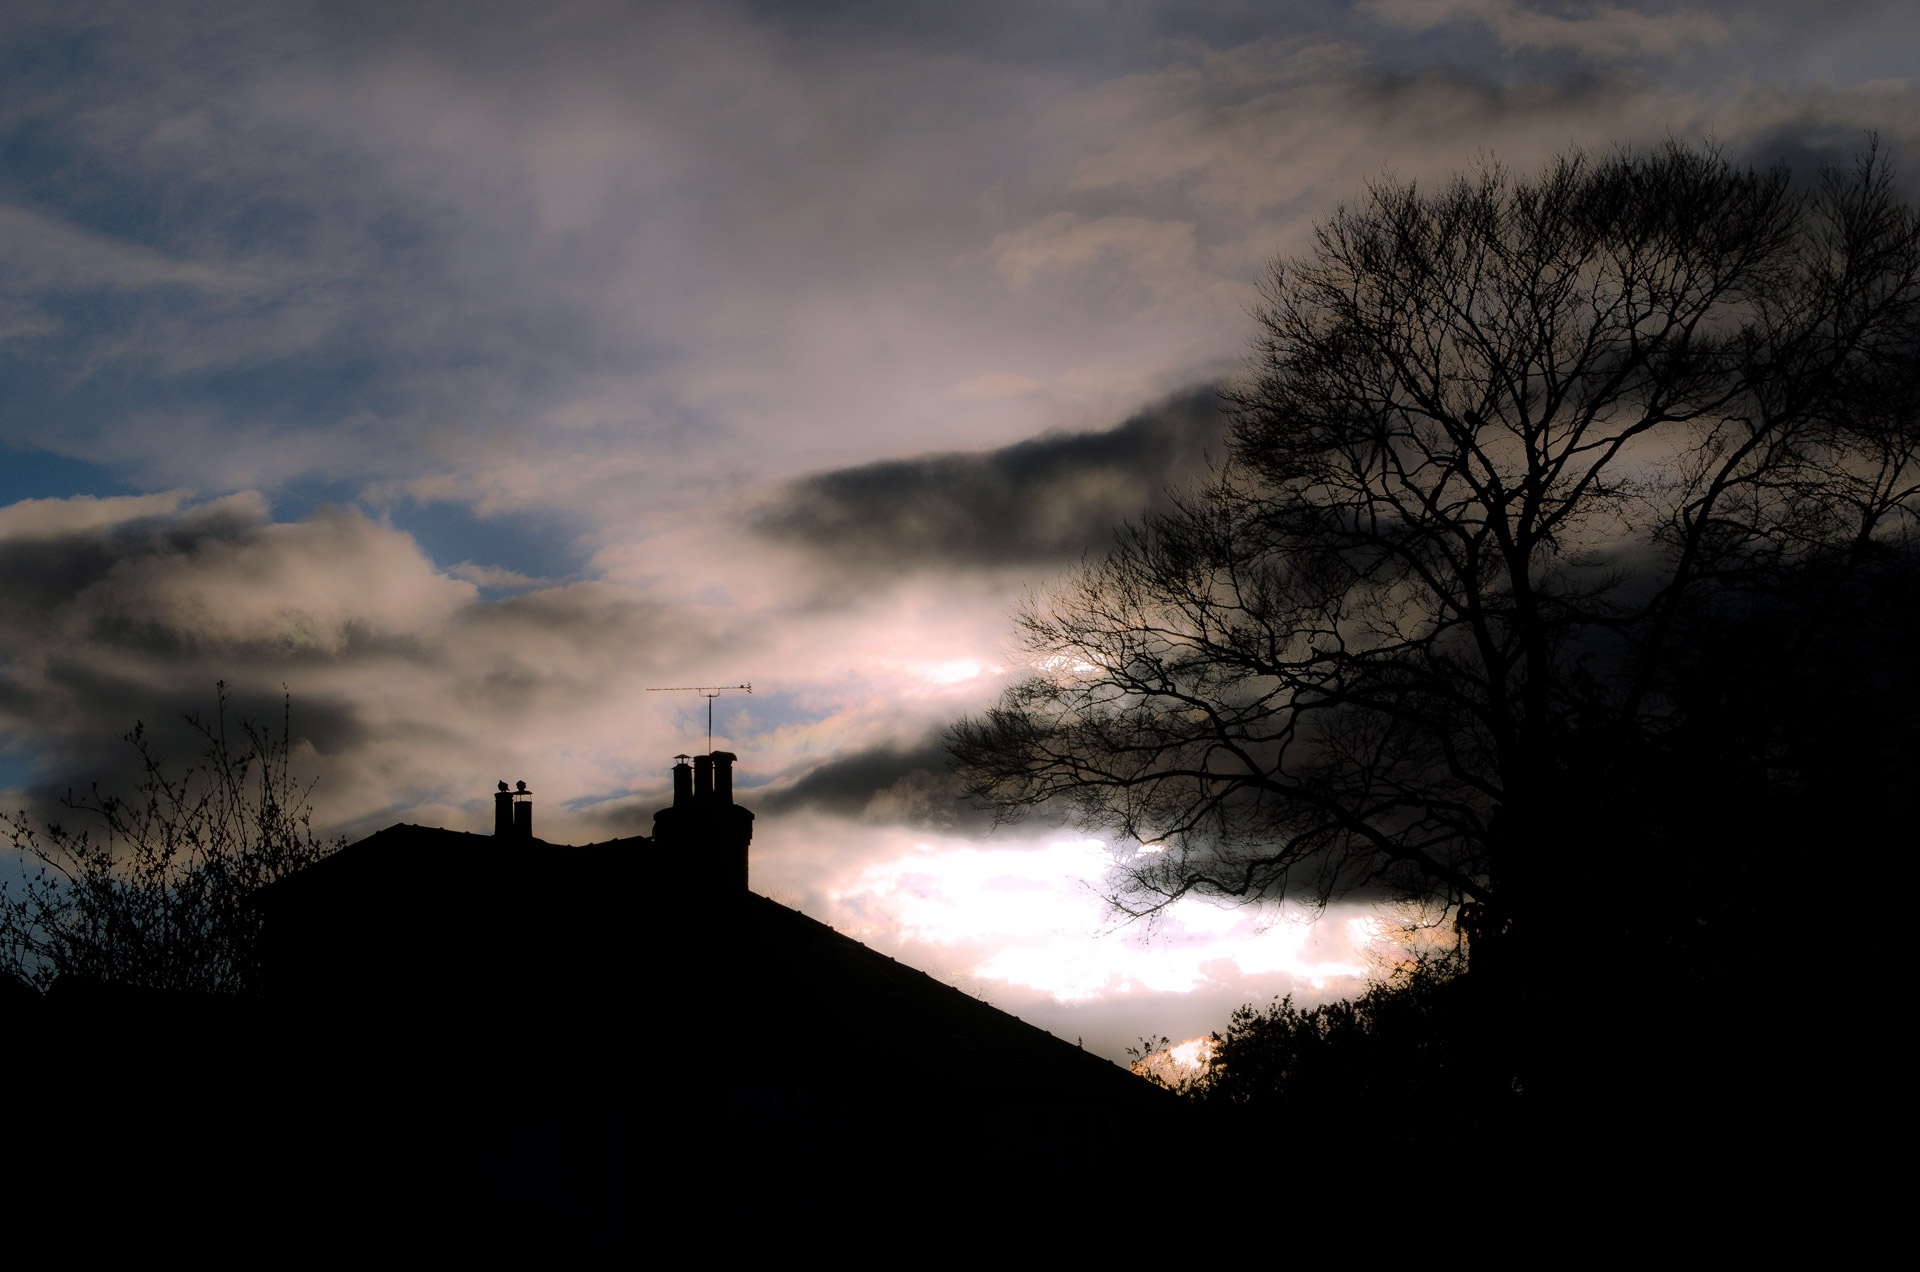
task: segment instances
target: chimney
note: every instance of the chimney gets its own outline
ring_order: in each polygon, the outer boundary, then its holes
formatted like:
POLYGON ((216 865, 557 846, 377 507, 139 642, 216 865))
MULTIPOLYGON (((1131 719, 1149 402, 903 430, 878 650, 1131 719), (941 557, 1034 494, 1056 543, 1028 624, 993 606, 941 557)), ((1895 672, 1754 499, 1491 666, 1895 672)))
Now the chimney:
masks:
POLYGON ((512 795, 506 781, 500 780, 495 797, 494 836, 501 838, 511 837, 513 830, 512 795))
POLYGON ((748 851, 752 836, 754 813, 732 802, 732 767, 738 758, 732 753, 718 751, 692 758, 691 767, 684 755, 674 757, 674 804, 655 813, 653 838, 654 850, 665 854, 664 860, 693 895, 717 900, 748 893, 748 851))
POLYGON ((524 780, 518 782, 512 791, 503 779, 496 784, 495 803, 494 836, 503 840, 531 841, 532 835, 532 821, 531 794, 524 780))

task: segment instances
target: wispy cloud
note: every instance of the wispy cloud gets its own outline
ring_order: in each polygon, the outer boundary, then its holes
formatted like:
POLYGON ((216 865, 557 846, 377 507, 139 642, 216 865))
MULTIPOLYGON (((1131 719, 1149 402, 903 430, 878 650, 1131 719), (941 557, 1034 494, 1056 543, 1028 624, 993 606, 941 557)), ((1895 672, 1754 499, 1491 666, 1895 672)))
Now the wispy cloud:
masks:
POLYGON ((66 498, 43 498, 23 500, 0 508, 0 543, 15 543, 57 538, 104 529, 132 521, 165 515, 176 511, 191 493, 178 490, 147 495, 98 497, 83 495, 66 498))
POLYGON ((209 262, 174 256, 144 245, 93 232, 25 208, 0 203, 0 265, 16 286, 143 288, 168 284, 215 291, 256 290, 266 281, 226 262, 209 262))
POLYGON ((1697 7, 1657 12, 1610 4, 1530 4, 1522 0, 1364 0, 1360 8, 1386 22, 1421 32, 1449 23, 1473 23, 1485 26, 1505 50, 1566 51, 1611 59, 1651 56, 1672 56, 1689 45, 1721 43, 1730 36, 1729 22, 1697 7))

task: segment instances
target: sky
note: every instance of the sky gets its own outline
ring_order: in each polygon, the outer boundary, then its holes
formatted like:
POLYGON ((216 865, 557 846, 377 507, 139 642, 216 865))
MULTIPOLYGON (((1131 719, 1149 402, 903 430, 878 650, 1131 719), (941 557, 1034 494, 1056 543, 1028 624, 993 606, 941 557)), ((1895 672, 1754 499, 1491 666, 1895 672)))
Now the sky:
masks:
POLYGON ((1047 820, 1005 827, 957 797, 939 736, 1021 674, 1014 609, 1205 470, 1222 446, 1218 392, 1243 369, 1262 271, 1309 246, 1315 221, 1380 178, 1430 183, 1482 161, 1527 171, 1567 148, 1711 143, 1756 164, 1847 164, 1873 134, 1901 172, 1920 171, 1920 98, 1910 74, 1920 15, 1898 3, 1603 4, 1468 0, 971 3, 14 3, 0 14, 0 800, 45 815, 66 788, 129 789, 133 721, 185 756, 183 712, 209 713, 224 679, 236 713, 276 719, 284 692, 320 823, 352 838, 400 821, 487 832, 495 779, 528 781, 541 837, 568 843, 647 833, 676 753, 706 750, 704 700, 657 686, 752 684, 715 702, 713 745, 739 754, 738 799, 757 811, 753 887, 1116 1060, 1141 1035, 1189 1037, 1220 1027, 1239 1003, 1353 993, 1388 950, 1400 916, 1337 904, 1325 913, 1183 904, 1152 928, 1116 922, 1101 891, 1123 845, 1047 820))

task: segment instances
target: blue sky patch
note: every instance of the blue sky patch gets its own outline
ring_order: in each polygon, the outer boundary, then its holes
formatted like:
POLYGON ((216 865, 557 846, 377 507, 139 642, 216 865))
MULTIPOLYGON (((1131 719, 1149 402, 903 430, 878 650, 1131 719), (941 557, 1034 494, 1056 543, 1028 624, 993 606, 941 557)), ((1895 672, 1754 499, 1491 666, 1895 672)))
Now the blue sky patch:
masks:
POLYGON ((573 575, 584 567, 588 553, 580 541, 582 527, 562 516, 535 511, 505 512, 482 517, 463 504, 440 502, 422 504, 409 502, 394 507, 386 513, 390 524, 412 535, 435 564, 445 570, 464 562, 513 571, 532 579, 558 579, 573 575))
POLYGON ((26 499, 67 498, 77 495, 109 496, 139 493, 104 466, 35 449, 19 449, 0 444, 0 507, 26 499))

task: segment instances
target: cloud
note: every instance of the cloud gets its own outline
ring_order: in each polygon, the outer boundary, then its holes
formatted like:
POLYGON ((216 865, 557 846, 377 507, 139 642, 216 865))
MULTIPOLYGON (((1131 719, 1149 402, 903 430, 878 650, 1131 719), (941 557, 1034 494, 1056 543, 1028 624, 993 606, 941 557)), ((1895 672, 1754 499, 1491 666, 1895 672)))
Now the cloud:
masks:
POLYGON ((1196 252, 1195 227, 1191 222, 1158 221, 1132 216, 1082 217, 1068 211, 1056 211, 1025 227, 996 237, 987 250, 997 273, 1020 289, 1047 278, 1104 264, 1125 272, 1156 295, 1192 285, 1196 252))
POLYGON ((44 608, 23 618, 73 644, 106 638, 121 647, 297 650, 309 655, 339 655, 349 644, 412 635, 437 627, 473 599, 473 587, 436 573, 409 538, 345 509, 324 508, 302 523, 274 524, 258 494, 242 493, 179 510, 180 497, 58 501, 38 500, 0 510, 0 552, 0 585, 13 595, 41 597, 44 608))
MULTIPOLYGON (((742 785, 761 788, 775 810, 850 809, 879 822, 950 827, 980 824, 959 802, 929 732, 994 689, 998 668, 944 651, 915 632, 927 601, 879 597, 866 630, 850 641, 840 616, 813 607, 805 586, 753 597, 696 594, 668 606, 644 583, 592 578, 547 585, 498 567, 438 568, 412 536, 352 508, 322 506, 299 520, 275 521, 257 491, 195 503, 178 496, 24 501, 0 510, 0 718, 19 798, 42 807, 68 785, 130 792, 137 777, 119 735, 142 719, 176 763, 193 754, 178 717, 211 711, 213 682, 224 679, 248 714, 275 715, 283 685, 293 693, 303 773, 320 777, 323 822, 357 832, 404 820, 483 828, 486 792, 496 777, 526 778, 540 791, 542 831, 560 839, 643 833, 660 799, 672 753, 697 748, 706 706, 697 695, 654 694, 659 685, 719 683, 714 673, 742 668, 762 690, 718 703, 716 743, 743 752, 742 785), (874 756, 815 773, 822 763, 866 750, 874 756), (872 695, 868 679, 886 679, 889 693, 872 695), (514 593, 491 599, 476 583, 514 593)), ((947 587, 926 595, 969 616, 942 626, 963 650, 1000 621, 992 606, 947 587)), ((740 578, 742 571, 707 555, 717 577, 740 578)))
POLYGON ((0 585, 10 602, 0 613, 0 733, 25 752, 42 804, 48 792, 101 780, 110 790, 131 791, 130 756, 114 741, 137 719, 148 721, 175 763, 193 754, 177 717, 211 711, 212 685, 225 679, 247 712, 276 715, 282 684, 291 688, 308 775, 324 777, 323 816, 329 824, 375 828, 395 808, 458 825, 479 815, 490 772, 534 776, 562 800, 626 782, 652 766, 631 753, 635 710, 674 636, 695 647, 712 644, 696 617, 667 623, 644 595, 593 580, 542 589, 485 602, 474 584, 438 570, 410 536, 350 508, 322 507, 298 521, 276 522, 258 493, 183 505, 179 497, 26 501, 0 510, 0 585), (555 781, 557 755, 576 746, 587 763, 569 763, 573 782, 555 781))
POLYGON ((435 629, 474 600, 472 587, 435 572, 411 540, 352 511, 326 508, 299 524, 252 524, 241 533, 207 536, 172 551, 156 553, 111 581, 111 594, 79 596, 76 603, 95 612, 95 621, 154 627, 178 638, 214 646, 267 646, 331 656, 341 654, 351 644, 409 637, 435 629))
POLYGON ((141 288, 170 285, 213 290, 250 289, 262 282, 239 269, 191 259, 178 259, 148 247, 95 233, 18 206, 0 203, 0 269, 15 285, 32 288, 86 286, 141 288))
POLYGON ((757 829, 751 864, 753 887, 1069 1039, 1084 1037, 1088 1047, 1117 1058, 1144 1033, 1190 1036, 1219 1028, 1234 1007, 1290 993, 1307 1004, 1352 991, 1365 984, 1381 933, 1362 906, 1337 905, 1316 923, 1311 912, 1180 903, 1152 930, 1114 924, 1100 897, 1111 860, 1099 842, 1059 831, 989 840, 792 814, 757 829))
POLYGON ((792 782, 755 792, 754 801, 764 813, 774 816, 808 812, 880 824, 948 831, 959 829, 984 830, 993 823, 992 812, 973 806, 966 798, 956 777, 950 772, 943 730, 935 730, 914 741, 882 744, 834 756, 792 782))
POLYGON ((1594 57, 1673 56, 1688 45, 1720 43, 1730 35, 1729 23, 1701 9, 1684 9, 1654 14, 1616 5, 1590 4, 1572 6, 1573 12, 1549 12, 1517 0, 1364 0, 1362 9, 1385 22, 1422 32, 1448 23, 1471 22, 1485 25, 1505 50, 1567 50, 1594 57))
POLYGON ((40 498, 23 500, 0 508, 0 544, 59 538, 175 512, 190 492, 172 491, 146 495, 99 497, 81 495, 68 498, 40 498))
POLYGON ((448 568, 448 573, 454 577, 466 580, 482 587, 499 588, 528 588, 552 581, 537 579, 509 569, 477 564, 471 561, 462 561, 448 568))
POLYGON ((1042 390, 1046 387, 1043 382, 1032 377, 1010 372, 983 372, 957 384, 951 392, 958 398, 979 400, 1004 399, 1042 390))
POLYGON ((912 569, 935 566, 981 568, 1062 564, 1111 545, 1117 526, 1167 506, 1168 493, 1203 475, 1209 449, 1218 455, 1225 427, 1216 387, 1202 386, 1175 396, 1104 432, 1047 436, 985 453, 953 453, 887 461, 823 473, 792 482, 755 523, 763 536, 809 547, 832 568, 912 569))
MULTIPOLYGON (((307 5, 106 7, 84 20, 47 8, 10 30, 22 51, 0 101, 6 119, 36 119, 36 145, 10 151, 0 200, 44 261, 29 298, 0 301, 8 438, 108 460, 140 485, 211 489, 389 481, 494 509, 567 508, 610 523, 634 506, 912 451, 1005 444, 1050 429, 1086 429, 1232 360, 1245 336, 1249 285, 1272 252, 1299 246, 1314 215, 1382 171, 1442 176, 1484 147, 1523 165, 1567 144, 1744 134, 1737 95, 1758 35, 1683 86, 1662 85, 1639 53, 1579 75, 1528 58, 1568 42, 1651 51, 1685 16, 1626 6, 1535 10, 1480 1, 1354 14, 1338 5, 1290 14, 1284 25, 1233 6, 1085 5, 1037 19, 1000 6, 964 22, 855 5, 819 10, 583 3, 535 18, 496 6, 460 21, 359 10, 351 22, 307 5), (1491 24, 1512 32, 1517 61, 1422 33, 1491 24), (89 50, 78 72, 64 57, 71 39, 89 50)), ((1830 75, 1837 116, 1901 133, 1903 105, 1830 75)), ((1781 49, 1840 36, 1777 11, 1768 19, 1781 49)))

